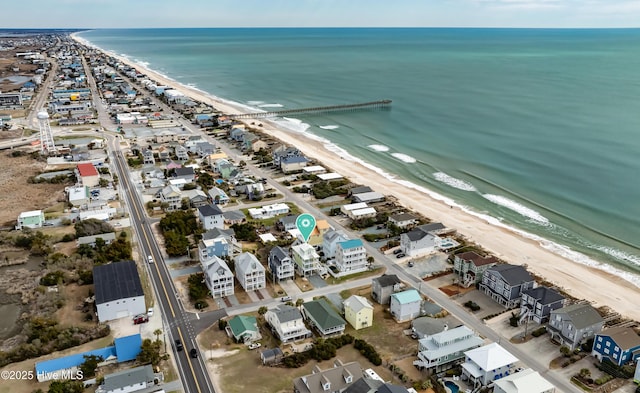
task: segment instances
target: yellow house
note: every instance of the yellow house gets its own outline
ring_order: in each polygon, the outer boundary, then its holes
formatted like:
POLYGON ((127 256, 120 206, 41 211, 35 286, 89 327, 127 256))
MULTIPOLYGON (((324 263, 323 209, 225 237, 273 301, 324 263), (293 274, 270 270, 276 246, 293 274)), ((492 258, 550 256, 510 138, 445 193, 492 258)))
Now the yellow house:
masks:
POLYGON ((366 298, 356 295, 352 295, 344 301, 345 319, 350 324, 357 330, 371 326, 373 323, 373 307, 366 298))
POLYGON ((319 220, 316 222, 316 226, 312 232, 309 238, 308 243, 313 246, 317 246, 322 244, 324 235, 331 227, 326 220, 319 220))

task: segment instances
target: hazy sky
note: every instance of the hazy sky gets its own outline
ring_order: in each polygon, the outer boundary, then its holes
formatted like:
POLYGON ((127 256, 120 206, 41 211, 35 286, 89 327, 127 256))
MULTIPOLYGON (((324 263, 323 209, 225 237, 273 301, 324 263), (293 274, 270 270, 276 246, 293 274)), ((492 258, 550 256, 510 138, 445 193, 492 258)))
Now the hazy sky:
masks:
POLYGON ((487 27, 638 27, 640 23, 640 0, 14 0, 4 1, 0 8, 3 28, 54 28, 187 27, 268 27, 348 26, 487 27))

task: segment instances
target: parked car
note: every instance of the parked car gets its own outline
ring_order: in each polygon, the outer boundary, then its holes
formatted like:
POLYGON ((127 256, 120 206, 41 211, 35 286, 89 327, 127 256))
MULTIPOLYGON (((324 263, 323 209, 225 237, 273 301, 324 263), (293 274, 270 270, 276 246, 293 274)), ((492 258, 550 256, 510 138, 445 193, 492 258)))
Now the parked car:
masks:
POLYGON ((147 314, 148 317, 152 317, 154 313, 154 312, 153 308, 149 308, 147 314))
POLYGON ((197 358, 198 356, 198 352, 196 348, 192 348, 189 353, 191 358, 197 358))
POLYGON ((400 253, 396 255, 396 259, 397 257, 398 259, 407 256, 403 253, 400 253))
POLYGON ((182 343, 180 339, 176 339, 175 342, 175 347, 177 351, 182 351, 184 348, 182 343))
POLYGON ((408 267, 413 267, 414 266, 414 262, 413 261, 409 261, 408 263, 408 267))
POLYGON ((145 323, 149 320, 147 316, 148 315, 142 314, 134 317, 133 321, 135 325, 145 323))
POLYGON ((281 298, 281 302, 285 302, 292 301, 292 297, 290 296, 286 296, 281 298))
POLYGON ((402 253, 402 250, 403 249, 399 248, 395 250, 394 249, 393 254, 397 254, 395 255, 402 253))
POLYGON ((261 347, 261 343, 251 343, 248 348, 251 350, 253 350, 261 347))

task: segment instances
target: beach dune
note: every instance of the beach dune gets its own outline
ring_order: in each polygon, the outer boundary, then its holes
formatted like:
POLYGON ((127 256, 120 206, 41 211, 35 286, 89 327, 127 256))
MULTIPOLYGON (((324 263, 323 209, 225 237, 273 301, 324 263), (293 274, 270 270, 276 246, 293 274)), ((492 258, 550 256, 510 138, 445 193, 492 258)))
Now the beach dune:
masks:
MULTIPOLYGON (((396 197, 400 204, 448 227, 454 228, 470 241, 478 244, 505 262, 527 266, 528 270, 561 288, 573 297, 590 301, 595 307, 608 306, 627 318, 636 319, 639 308, 637 303, 640 293, 640 289, 622 278, 595 268, 575 262, 546 249, 539 243, 525 237, 513 230, 499 227, 457 208, 453 208, 442 201, 433 198, 425 193, 398 183, 396 179, 388 179, 357 162, 351 162, 345 166, 345 161, 350 159, 328 150, 319 142, 301 133, 294 133, 280 127, 274 123, 260 118, 264 131, 283 142, 297 147, 307 156, 321 162, 326 166, 357 183, 369 186, 376 191, 396 197)), ((110 53, 124 63, 139 70, 155 81, 167 86, 171 86, 196 100, 210 105, 224 113, 242 113, 247 110, 222 99, 182 85, 138 64, 110 53)), ((85 45, 89 43, 72 34, 76 40, 85 45)))

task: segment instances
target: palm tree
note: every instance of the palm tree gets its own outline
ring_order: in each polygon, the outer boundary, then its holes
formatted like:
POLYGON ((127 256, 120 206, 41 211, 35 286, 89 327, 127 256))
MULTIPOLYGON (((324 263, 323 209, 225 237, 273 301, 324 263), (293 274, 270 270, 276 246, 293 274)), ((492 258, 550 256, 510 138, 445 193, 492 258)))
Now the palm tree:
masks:
POLYGON ((163 331, 162 330, 158 328, 159 329, 154 330, 153 334, 156 336, 156 341, 159 341, 159 336, 163 334, 163 331))

